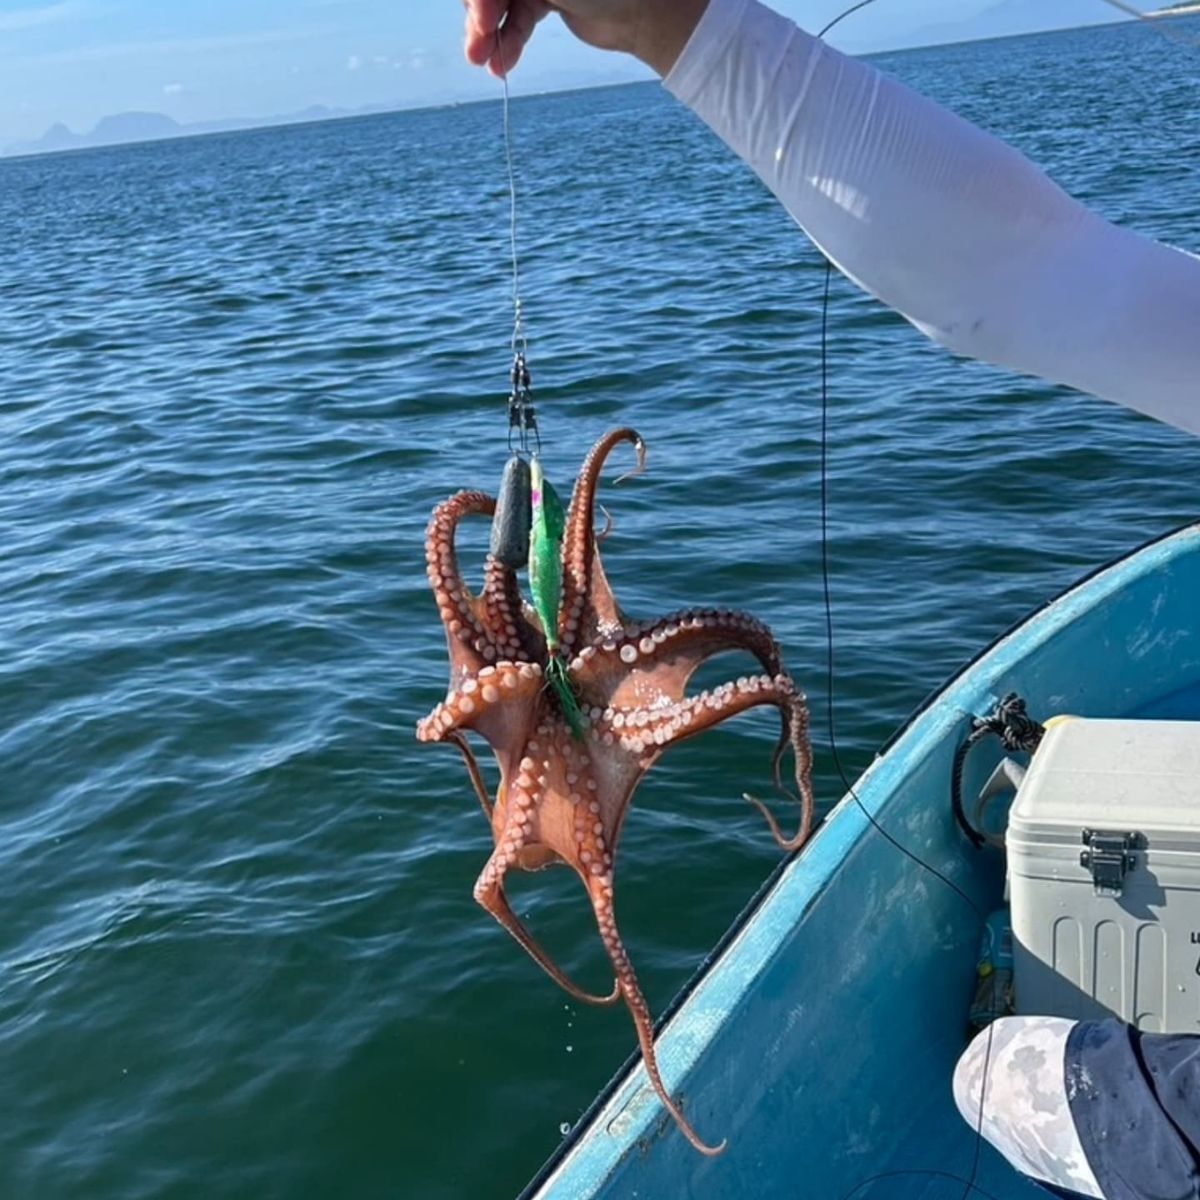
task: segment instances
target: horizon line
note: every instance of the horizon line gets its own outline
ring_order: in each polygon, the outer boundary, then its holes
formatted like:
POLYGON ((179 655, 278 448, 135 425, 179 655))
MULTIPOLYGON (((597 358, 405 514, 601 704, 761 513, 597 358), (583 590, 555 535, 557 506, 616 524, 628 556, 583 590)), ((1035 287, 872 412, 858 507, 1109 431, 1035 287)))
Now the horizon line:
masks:
MULTIPOLYGON (((164 137, 139 138, 93 146, 77 146, 54 150, 23 150, 16 153, 6 150, 0 152, 0 163, 109 150, 133 145, 160 144, 211 137, 232 136, 282 128, 300 128, 344 121, 382 118, 404 113, 431 112, 503 102, 503 95, 428 103, 400 104, 375 111, 334 111, 331 115, 295 120, 285 113, 270 117, 228 118, 232 123, 251 122, 242 128, 217 129, 189 132, 194 126, 220 122, 198 121, 178 126, 180 131, 164 137)), ((851 56, 865 59, 1028 37, 1044 36, 1160 19, 1159 15, 1172 16, 1170 9, 1135 17, 1065 27, 898 47, 855 53, 851 56)), ((661 84, 661 80, 646 79, 598 82, 571 87, 513 92, 512 101, 518 101, 628 87, 661 84)), ((147 110, 129 110, 102 116, 93 128, 92 135, 106 119, 134 114, 175 120, 168 114, 147 110)), ((57 124, 73 133, 64 122, 57 122, 43 134, 43 139, 57 124)), ((310 107, 319 109, 327 106, 317 103, 310 107)), ((86 138, 91 134, 73 135, 86 138)))

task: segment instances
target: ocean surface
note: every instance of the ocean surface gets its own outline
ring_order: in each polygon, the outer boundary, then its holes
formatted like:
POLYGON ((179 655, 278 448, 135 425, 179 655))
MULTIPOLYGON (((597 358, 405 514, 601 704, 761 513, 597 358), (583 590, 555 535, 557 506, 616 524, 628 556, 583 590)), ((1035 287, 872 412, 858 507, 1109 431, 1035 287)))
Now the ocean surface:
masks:
MULTIPOLYGON (((474 1198, 514 1196, 634 1045, 628 1015, 570 1004, 471 898, 491 838, 453 748, 417 745, 413 726, 446 689, 444 635, 423 574, 423 529, 433 504, 461 487, 495 487, 505 459, 509 346, 508 203, 498 103, 0 163, 0 1149, 0 1197, 10 1200, 185 1198, 474 1198)), ((650 443, 650 473, 602 495, 616 523, 605 560, 624 607, 643 616, 694 604, 743 606, 770 622, 813 700, 822 801, 838 798, 826 745, 818 509, 819 258, 758 181, 655 85, 516 101, 526 311, 548 470, 565 488, 594 437, 632 422, 650 443)), ((930 690, 1018 618, 1089 570, 1200 513, 1200 443, 1123 410, 950 357, 839 278, 831 314, 831 550, 837 630, 836 713, 844 757, 855 772, 930 690)), ((1200 249, 1200 55, 1140 27, 1115 27, 887 56, 884 67, 1013 141, 1103 214, 1147 233, 1200 249)), ((741 792, 764 787, 775 722, 767 713, 727 725, 669 755, 641 789, 623 840, 617 901, 625 937, 657 1013, 777 863, 777 850, 741 792)), ((515 904, 573 974, 598 987, 611 978, 583 896, 567 872, 515 878, 515 904)), ((477 579, 487 530, 466 537, 463 559, 477 579)))

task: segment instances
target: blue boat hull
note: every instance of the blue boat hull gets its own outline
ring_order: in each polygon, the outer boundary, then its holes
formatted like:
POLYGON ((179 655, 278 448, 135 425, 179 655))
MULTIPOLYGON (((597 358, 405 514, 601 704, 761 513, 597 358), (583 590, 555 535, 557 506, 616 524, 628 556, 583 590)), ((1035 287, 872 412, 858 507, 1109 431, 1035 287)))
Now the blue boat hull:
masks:
MULTIPOLYGON (((960 1200, 975 1164, 977 1140, 953 1106, 949 1082, 962 1047, 979 937, 978 913, 950 888, 890 844, 847 797, 805 849, 786 864, 674 1009, 657 1042, 664 1076, 702 1137, 730 1142, 724 1156, 706 1160, 689 1147, 663 1112, 636 1061, 619 1077, 526 1194, 540 1200, 803 1197, 825 1200, 960 1200)), ((990 711, 1001 696, 1016 691, 1028 699, 1031 713, 1200 719, 1200 525, 1154 543, 1075 587, 1006 636, 929 703, 856 784, 857 797, 891 835, 951 880, 985 913, 1001 900, 1002 868, 998 853, 973 851, 954 825, 948 801, 952 762, 973 715, 990 711)), ((998 1200, 1045 1196, 984 1146, 976 1181, 998 1200)), ((996 759, 981 753, 971 759, 965 792, 977 790, 996 759)))

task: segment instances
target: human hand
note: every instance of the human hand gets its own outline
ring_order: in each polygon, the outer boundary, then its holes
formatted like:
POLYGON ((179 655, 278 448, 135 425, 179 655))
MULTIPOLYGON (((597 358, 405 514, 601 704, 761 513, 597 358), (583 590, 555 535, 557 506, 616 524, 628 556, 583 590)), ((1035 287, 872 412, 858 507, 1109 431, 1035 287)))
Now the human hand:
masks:
POLYGON ((553 11, 559 13, 572 33, 585 43, 602 49, 623 51, 635 55, 664 76, 670 71, 707 6, 708 0, 463 0, 466 11, 465 57, 475 65, 486 66, 495 75, 504 75, 517 64, 538 23, 553 11))

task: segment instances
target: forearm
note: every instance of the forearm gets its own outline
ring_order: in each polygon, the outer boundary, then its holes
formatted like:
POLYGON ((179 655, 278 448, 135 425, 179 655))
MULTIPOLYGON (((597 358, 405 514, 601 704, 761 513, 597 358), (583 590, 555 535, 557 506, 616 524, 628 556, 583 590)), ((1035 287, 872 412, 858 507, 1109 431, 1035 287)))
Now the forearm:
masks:
POLYGON ((753 167, 811 237, 840 269, 936 340, 957 352, 1074 386, 1200 433, 1200 340, 1192 331, 1200 303, 1200 260, 1116 228, 1085 209, 1010 147, 862 63, 839 54, 753 0, 713 0, 665 83, 753 167))

